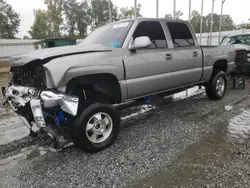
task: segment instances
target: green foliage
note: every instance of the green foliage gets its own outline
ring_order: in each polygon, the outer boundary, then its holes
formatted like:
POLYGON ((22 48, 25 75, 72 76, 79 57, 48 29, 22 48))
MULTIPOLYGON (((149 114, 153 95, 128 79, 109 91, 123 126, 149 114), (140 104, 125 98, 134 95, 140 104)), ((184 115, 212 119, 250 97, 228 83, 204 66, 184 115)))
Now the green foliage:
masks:
POLYGON ((66 25, 65 29, 68 33, 69 36, 73 36, 77 35, 81 38, 84 38, 87 34, 87 30, 89 25, 91 25, 91 9, 88 4, 87 2, 80 2, 80 3, 75 0, 69 0, 65 2, 64 7, 64 13, 66 20, 66 25))
MULTIPOLYGON (((68 36, 73 37, 77 36, 83 39, 87 34, 87 32, 95 28, 105 24, 109 22, 109 5, 108 0, 50 0, 44 0, 44 2, 47 6, 47 10, 35 10, 34 12, 35 20, 29 32, 32 38, 50 38, 64 36, 62 37, 68 36)), ((111 1, 112 15, 112 20, 115 21, 134 17, 134 8, 121 8, 118 14, 118 9, 111 1)), ((140 12, 141 6, 139 3, 137 13, 138 17, 142 16, 140 12)))
POLYGON ((62 15, 63 10, 63 6, 64 0, 44 0, 45 5, 47 5, 47 10, 43 10, 39 9, 38 10, 34 10, 34 14, 35 18, 34 22, 30 29, 29 34, 30 34, 32 38, 38 39, 47 38, 51 38, 60 37, 61 35, 61 29, 63 22, 63 13, 62 15))
POLYGON ((32 25, 30 30, 29 33, 33 39, 41 39, 48 38, 52 37, 51 33, 52 33, 50 26, 48 20, 47 22, 48 18, 47 11, 39 9, 38 10, 34 10, 34 15, 35 19, 33 25, 32 25))
POLYGON ((13 39, 18 32, 18 30, 20 23, 19 14, 16 13, 9 4, 7 4, 4 0, 0 0, 0 38, 13 39))
POLYGON ((72 36, 75 34, 76 28, 77 10, 78 12, 79 3, 75 0, 69 0, 65 2, 63 8, 64 8, 64 12, 66 20, 66 25, 64 29, 67 30, 68 30, 69 35, 72 36))
MULTIPOLYGON (((96 28, 97 27, 105 24, 108 23, 109 19, 109 4, 107 0, 92 0, 91 2, 92 12, 91 16, 93 21, 92 26, 92 28, 96 28)), ((113 22, 118 20, 118 11, 116 5, 115 7, 111 1, 112 15, 113 22)))
MULTIPOLYGON (((193 28, 197 34, 198 33, 200 32, 200 24, 201 16, 198 11, 194 10, 193 12, 192 10, 191 16, 190 23, 193 27, 193 28)), ((203 18, 202 31, 204 32, 208 30, 206 22, 206 17, 203 16, 203 18)))
MULTIPOLYGON (((231 30, 236 29, 236 28, 233 21, 231 16, 229 15, 222 15, 222 21, 221 30, 223 31, 227 31, 231 30)), ((191 17, 190 22, 194 29, 196 33, 200 32, 200 22, 201 16, 198 11, 194 10, 192 13, 191 17)), ((203 32, 210 32, 211 22, 211 14, 206 15, 208 16, 203 17, 203 29, 202 27, 203 32)), ((213 32, 217 32, 219 31, 220 21, 220 15, 216 14, 213 14, 213 32)))
POLYGON ((250 29, 250 20, 249 18, 247 23, 245 23, 241 24, 240 27, 246 29, 250 29))
POLYGON ((63 6, 64 0, 44 0, 45 5, 47 5, 47 16, 48 20, 47 20, 49 25, 52 32, 51 34, 53 37, 57 37, 61 36, 61 30, 60 30, 63 23, 63 15, 62 17, 63 6))
POLYGON ((236 29, 235 25, 231 16, 232 15, 222 15, 222 31, 227 31, 236 29))
POLYGON ((165 14, 164 19, 171 20, 173 20, 173 16, 170 14, 165 14))
MULTIPOLYGON (((129 7, 131 8, 125 7, 124 7, 120 9, 120 12, 118 18, 119 16, 119 20, 134 18, 134 7, 129 7)), ((138 17, 142 17, 141 13, 140 13, 142 5, 141 7, 141 4, 138 4, 137 9, 137 15, 138 17)))
POLYGON ((163 17, 166 19, 170 20, 174 20, 174 16, 177 21, 178 20, 182 20, 181 17, 183 16, 183 12, 182 12, 179 10, 175 12, 175 16, 171 15, 172 14, 167 14, 163 17))

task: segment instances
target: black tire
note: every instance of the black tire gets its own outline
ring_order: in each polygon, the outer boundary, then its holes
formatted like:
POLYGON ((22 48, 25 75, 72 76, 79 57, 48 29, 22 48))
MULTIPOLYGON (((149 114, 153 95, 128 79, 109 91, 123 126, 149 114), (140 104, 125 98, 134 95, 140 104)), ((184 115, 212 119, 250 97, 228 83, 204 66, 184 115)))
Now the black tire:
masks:
POLYGON ((77 118, 71 123, 74 123, 70 125, 72 129, 71 130, 71 136, 73 141, 76 146, 86 151, 88 151, 92 153, 98 152, 112 145, 118 136, 120 131, 120 115, 116 109, 111 105, 99 103, 94 103, 89 106, 84 110, 83 110, 77 118), (112 128, 111 132, 108 137, 104 141, 99 143, 95 143, 90 140, 87 135, 86 129, 88 123, 91 119, 96 113, 106 113, 112 120, 112 128))
POLYGON ((211 79, 209 83, 207 84, 206 89, 206 93, 209 99, 214 100, 219 100, 223 98, 226 92, 227 88, 227 79, 225 73, 222 71, 218 72, 217 72, 213 74, 211 79), (222 79, 224 80, 224 88, 223 92, 221 92, 217 91, 216 86, 218 80, 219 80, 222 79))

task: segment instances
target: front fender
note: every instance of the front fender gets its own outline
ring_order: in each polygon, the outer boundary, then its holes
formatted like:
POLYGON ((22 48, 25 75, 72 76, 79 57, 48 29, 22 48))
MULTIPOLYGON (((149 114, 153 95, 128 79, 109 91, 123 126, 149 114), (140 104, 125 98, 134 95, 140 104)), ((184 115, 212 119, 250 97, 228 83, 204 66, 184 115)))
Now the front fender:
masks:
POLYGON ((46 64, 44 66, 46 73, 47 80, 47 84, 48 88, 58 88, 64 86, 72 79, 76 77, 88 75, 93 74, 100 74, 105 73, 114 75, 118 81, 122 80, 124 76, 123 68, 122 59, 121 53, 113 53, 97 52, 99 53, 80 54, 76 55, 57 58, 52 60, 46 64))

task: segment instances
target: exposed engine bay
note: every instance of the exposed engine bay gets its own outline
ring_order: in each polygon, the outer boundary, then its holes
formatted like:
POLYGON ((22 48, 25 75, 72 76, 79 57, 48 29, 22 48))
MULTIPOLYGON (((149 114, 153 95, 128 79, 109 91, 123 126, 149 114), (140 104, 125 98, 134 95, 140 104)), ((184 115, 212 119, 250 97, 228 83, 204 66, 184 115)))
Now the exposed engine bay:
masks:
POLYGON ((31 87, 45 89, 46 87, 46 80, 44 68, 43 69, 42 65, 38 66, 32 66, 28 64, 28 65, 17 67, 12 67, 10 71, 12 76, 12 83, 16 85, 26 86, 31 87))
POLYGON ((15 85, 11 85, 7 90, 5 95, 6 99, 12 107, 15 112, 20 115, 26 118, 29 123, 29 128, 32 136, 37 136, 42 138, 46 137, 50 137, 49 145, 54 148, 58 149, 62 148, 71 141, 68 135, 68 131, 63 130, 68 128, 67 124, 67 120, 66 116, 74 116, 77 114, 79 98, 68 94, 56 91, 50 90, 43 90, 37 89, 33 87, 27 87, 15 85), (33 126, 34 127, 38 128, 39 131, 34 132, 33 126))

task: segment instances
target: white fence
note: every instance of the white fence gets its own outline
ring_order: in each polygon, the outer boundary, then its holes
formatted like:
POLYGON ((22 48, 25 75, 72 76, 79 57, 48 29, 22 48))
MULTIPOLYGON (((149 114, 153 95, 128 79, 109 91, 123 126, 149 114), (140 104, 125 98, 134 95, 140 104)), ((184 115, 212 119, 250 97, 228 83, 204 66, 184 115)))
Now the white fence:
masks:
MULTIPOLYGON (((26 39, 28 40, 14 39, 0 39, 0 59, 7 58, 8 58, 11 56, 20 54, 29 52, 33 50, 40 49, 42 48, 42 40, 32 40, 26 39)), ((78 44, 83 40, 81 39, 79 40, 77 40, 77 44, 78 44)))
POLYGON ((10 39, 0 39, 0 58, 7 58, 13 55, 15 55, 28 52, 36 49, 40 49, 41 47, 41 40, 28 40, 10 39))
MULTIPOLYGON (((239 30, 225 31, 221 32, 221 38, 220 40, 224 37, 231 35, 238 34, 246 33, 250 33, 250 29, 242 29, 244 30, 239 30)), ((201 45, 210 45, 210 33, 203 33, 202 36, 201 45)), ((211 44, 214 45, 218 45, 219 43, 219 32, 213 32, 212 35, 212 40, 211 44)), ((197 33, 196 36, 199 43, 200 41, 200 34, 197 33)))
MULTIPOLYGON (((2 58, 6 58, 10 56, 28 52, 36 49, 40 49, 41 47, 42 41, 40 40, 27 40, 9 39, 0 39, 0 59, 2 58)), ((237 30, 227 31, 221 32, 221 40, 224 36, 228 36, 234 34, 246 33, 250 33, 250 29, 246 30, 237 30)), ((210 33, 203 33, 202 36, 202 40, 201 45, 209 45, 210 35, 210 33)), ((219 36, 219 32, 216 32, 212 33, 212 45, 216 45, 220 42, 218 40, 219 36)), ((200 34, 197 33, 196 35, 198 40, 199 42, 200 40, 200 34)), ((80 39, 76 41, 78 45, 82 40, 83 39, 80 39)))

